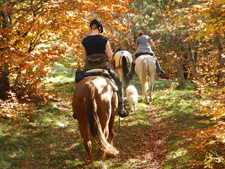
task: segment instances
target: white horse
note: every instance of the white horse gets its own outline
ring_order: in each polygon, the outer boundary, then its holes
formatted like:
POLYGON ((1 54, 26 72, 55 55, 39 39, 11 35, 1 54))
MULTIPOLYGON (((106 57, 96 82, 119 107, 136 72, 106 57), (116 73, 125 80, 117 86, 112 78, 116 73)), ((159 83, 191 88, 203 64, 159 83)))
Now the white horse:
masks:
POLYGON ((123 50, 121 50, 116 52, 113 58, 113 62, 114 62, 113 68, 121 79, 122 80, 122 84, 125 89, 129 84, 130 80, 129 79, 126 75, 130 72, 132 60, 133 60, 132 57, 131 53, 127 52, 129 51, 123 50))
POLYGON ((140 55, 135 61, 135 71, 138 76, 139 77, 142 88, 142 96, 144 96, 147 104, 152 101, 152 94, 154 81, 156 70, 156 62, 154 57, 150 55, 140 55), (149 90, 149 100, 148 97, 148 88, 149 90))

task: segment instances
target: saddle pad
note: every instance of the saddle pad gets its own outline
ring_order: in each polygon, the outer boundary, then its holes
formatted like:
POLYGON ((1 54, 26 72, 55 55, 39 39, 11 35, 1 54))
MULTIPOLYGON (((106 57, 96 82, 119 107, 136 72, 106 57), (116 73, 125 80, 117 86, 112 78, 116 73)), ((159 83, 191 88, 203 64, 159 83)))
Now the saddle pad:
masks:
POLYGON ((110 76, 107 70, 103 69, 93 69, 86 71, 87 76, 86 77, 86 78, 90 76, 100 76, 106 79, 111 85, 114 91, 118 91, 118 88, 113 79, 109 79, 110 76))

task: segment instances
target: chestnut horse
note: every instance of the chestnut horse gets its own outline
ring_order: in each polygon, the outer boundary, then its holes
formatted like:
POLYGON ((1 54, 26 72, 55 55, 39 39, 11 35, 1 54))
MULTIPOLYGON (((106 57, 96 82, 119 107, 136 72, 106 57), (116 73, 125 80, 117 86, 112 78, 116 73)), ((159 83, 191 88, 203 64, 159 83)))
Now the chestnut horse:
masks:
POLYGON ((91 141, 89 136, 89 132, 93 137, 98 144, 103 153, 102 154, 102 168, 106 168, 105 161, 106 157, 106 153, 115 155, 119 153, 113 146, 113 139, 114 133, 113 128, 114 120, 116 112, 116 109, 118 102, 116 89, 107 78, 100 76, 92 76, 84 79, 77 83, 74 90, 73 101, 72 105, 74 113, 78 121, 79 127, 80 132, 83 139, 83 143, 89 157, 92 168, 94 165, 91 150, 91 141), (110 138, 108 143, 107 138, 110 138))
POLYGON ((152 94, 154 81, 156 70, 156 62, 154 57, 150 55, 144 54, 145 55, 140 55, 135 61, 135 71, 139 78, 141 86, 142 86, 142 94, 145 98, 145 100, 147 104, 152 101, 152 94), (148 89, 149 91, 149 100, 148 97, 148 89))
POLYGON ((123 88, 126 88, 129 84, 130 80, 129 79, 126 75, 130 72, 132 60, 133 60, 132 57, 131 53, 127 52, 129 51, 123 50, 121 50, 116 52, 113 58, 113 62, 114 62, 113 68, 121 79, 122 81, 123 88))

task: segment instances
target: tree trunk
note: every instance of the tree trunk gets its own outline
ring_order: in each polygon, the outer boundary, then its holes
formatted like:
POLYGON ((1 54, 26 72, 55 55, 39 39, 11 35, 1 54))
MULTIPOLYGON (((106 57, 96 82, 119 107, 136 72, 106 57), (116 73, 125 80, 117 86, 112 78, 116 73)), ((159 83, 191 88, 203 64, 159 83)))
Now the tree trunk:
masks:
POLYGON ((223 48, 220 40, 220 36, 217 36, 216 39, 218 49, 219 59, 219 69, 221 69, 221 71, 219 71, 218 78, 218 82, 221 83, 222 86, 225 86, 225 79, 224 81, 225 77, 224 66, 225 68, 224 63, 224 58, 222 56, 223 52, 223 48))
POLYGON ((195 77, 197 73, 196 65, 195 62, 195 58, 193 54, 191 45, 190 40, 187 45, 188 51, 188 61, 190 62, 191 68, 191 73, 193 77, 195 77))
MULTIPOLYGON (((7 99, 8 94, 6 93, 8 92, 10 87, 9 80, 9 67, 8 62, 6 57, 7 53, 7 51, 8 47, 5 47, 4 44, 9 44, 7 43, 8 39, 6 36, 5 38, 3 33, 3 37, 0 41, 0 49, 0 99, 7 99)), ((0 27, 4 30, 6 28, 10 27, 11 23, 11 20, 9 12, 7 12, 7 10, 0 12, 0 17, 3 18, 2 22, 0 22, 0 27)))
POLYGON ((185 79, 184 75, 183 66, 182 56, 178 56, 180 57, 177 57, 176 65, 177 69, 177 79, 180 86, 185 86, 185 79))
POLYGON ((9 70, 8 63, 6 63, 2 60, 4 60, 4 58, 3 54, 1 54, 0 67, 0 99, 7 99, 8 94, 7 93, 9 90, 9 79, 8 74, 9 76, 9 70))
POLYGON ((180 32, 177 31, 174 37, 173 43, 174 47, 174 50, 177 55, 176 59, 177 59, 175 63, 176 64, 177 72, 177 80, 180 86, 185 86, 185 80, 183 66, 183 61, 181 52, 180 47, 179 43, 180 44, 181 44, 180 39, 180 32))

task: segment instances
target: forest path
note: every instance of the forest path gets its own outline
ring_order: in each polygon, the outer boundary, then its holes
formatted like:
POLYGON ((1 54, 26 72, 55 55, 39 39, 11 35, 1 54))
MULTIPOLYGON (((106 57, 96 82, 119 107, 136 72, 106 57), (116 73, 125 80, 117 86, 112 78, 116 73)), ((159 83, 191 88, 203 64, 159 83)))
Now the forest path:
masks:
MULTIPOLYGON (((152 104, 147 105, 145 113, 145 118, 138 116, 139 110, 136 111, 129 114, 134 117, 128 118, 130 117, 122 118, 116 117, 114 126, 115 133, 114 142, 114 146, 119 150, 120 154, 116 157, 108 157, 107 160, 109 168, 138 168, 143 169, 147 168, 156 169, 162 169, 161 163, 162 164, 166 157, 166 144, 168 137, 169 132, 167 128, 166 121, 161 118, 157 115, 157 109, 152 104), (145 125, 141 122, 144 118, 145 125)), ((93 149, 93 155, 98 164, 101 159, 99 151, 94 142, 93 149)), ((81 142, 81 138, 78 129, 78 124, 74 119, 70 118, 70 123, 74 123, 76 130, 75 137, 81 142)), ((82 154, 78 159, 80 160, 84 162, 81 168, 85 168, 88 167, 88 159, 86 155, 82 154), (79 159, 79 158, 85 157, 85 159, 79 159)), ((62 109, 66 112, 65 105, 62 109)), ((81 153, 85 152, 84 147, 81 153)), ((69 111, 69 104, 67 108, 69 111)))

